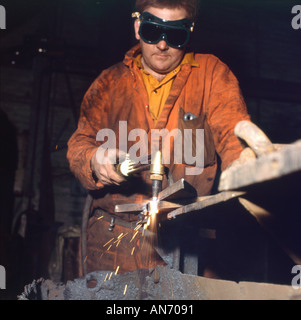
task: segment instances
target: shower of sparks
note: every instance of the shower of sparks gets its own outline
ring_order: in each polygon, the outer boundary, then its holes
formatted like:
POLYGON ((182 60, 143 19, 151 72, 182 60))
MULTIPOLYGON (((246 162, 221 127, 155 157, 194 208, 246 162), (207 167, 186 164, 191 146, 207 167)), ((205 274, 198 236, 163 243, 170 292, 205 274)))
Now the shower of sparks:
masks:
MULTIPOLYGON (((136 225, 134 229, 133 228, 134 233, 130 241, 131 242, 133 241, 139 232, 140 232, 143 239, 144 240, 145 231, 152 223, 155 218, 155 217, 158 212, 158 203, 156 199, 150 202, 149 210, 144 212, 144 215, 142 219, 136 222, 136 225)), ((110 240, 106 242, 103 246, 104 247, 108 246, 107 250, 105 251, 109 251, 115 243, 116 248, 118 247, 121 242, 122 239, 128 235, 128 233, 122 233, 115 237, 111 238, 110 240)), ((110 272, 112 273, 107 273, 105 278, 104 281, 109 281, 114 273, 114 271, 110 272)), ((136 247, 133 247, 131 251, 131 256, 133 256, 135 251, 136 247)), ((119 272, 120 266, 117 266, 116 270, 115 271, 115 276, 119 272)), ((126 284, 123 295, 124 294, 125 295, 127 290, 127 286, 126 284)), ((100 217, 96 219, 99 220, 103 218, 103 216, 100 217)), ((104 254, 103 252, 100 257, 100 260, 104 254)), ((85 262, 87 258, 86 256, 85 260, 85 262)))

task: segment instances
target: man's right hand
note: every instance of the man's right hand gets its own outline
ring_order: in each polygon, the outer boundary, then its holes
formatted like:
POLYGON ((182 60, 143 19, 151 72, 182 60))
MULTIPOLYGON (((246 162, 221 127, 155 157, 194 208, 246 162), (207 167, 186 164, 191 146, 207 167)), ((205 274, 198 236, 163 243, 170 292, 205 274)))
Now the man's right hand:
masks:
POLYGON ((115 149, 103 149, 100 147, 93 156, 91 160, 91 168, 97 178, 104 186, 113 185, 119 185, 126 180, 124 177, 117 173, 115 169, 116 159, 121 156, 120 151, 115 149))

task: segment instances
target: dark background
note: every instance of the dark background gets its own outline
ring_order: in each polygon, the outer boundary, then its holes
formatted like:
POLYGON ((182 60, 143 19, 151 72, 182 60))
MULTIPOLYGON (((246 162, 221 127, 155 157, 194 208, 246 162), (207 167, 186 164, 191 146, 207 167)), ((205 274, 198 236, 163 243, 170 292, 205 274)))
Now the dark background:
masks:
MULTIPOLYGON (((9 279, 19 277, 16 281, 17 290, 37 277, 48 276, 48 261, 57 232, 62 227, 79 226, 86 193, 75 180, 69 170, 66 158, 66 143, 76 127, 81 101, 85 92, 91 83, 103 69, 123 59, 124 53, 135 43, 131 13, 134 9, 133 1, 121 0, 56 0, 52 1, 40 0, 9 0, 0 2, 6 9, 7 30, 0 30, 0 62, 1 160, 0 202, 1 222, 0 263, 10 270, 9 279), (24 238, 12 236, 18 233, 21 216, 25 211, 34 236, 24 244, 24 238), (27 247, 37 254, 27 263, 25 256, 27 247), (45 249, 40 253, 42 244, 45 249), (25 271, 27 265, 31 271, 25 271)), ((301 29, 295 31, 291 25, 293 15, 290 10, 299 2, 290 0, 201 0, 199 15, 191 45, 197 52, 214 54, 227 63, 239 80, 252 119, 268 136, 275 143, 292 143, 301 137, 301 29)))

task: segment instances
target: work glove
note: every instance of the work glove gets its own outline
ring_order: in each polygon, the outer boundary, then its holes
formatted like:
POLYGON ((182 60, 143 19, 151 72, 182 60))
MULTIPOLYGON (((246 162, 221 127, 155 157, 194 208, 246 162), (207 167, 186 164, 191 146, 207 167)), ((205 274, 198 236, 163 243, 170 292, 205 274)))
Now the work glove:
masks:
POLYGON ((125 177, 116 172, 116 165, 120 159, 125 158, 125 153, 118 149, 105 149, 100 146, 94 154, 91 160, 91 168, 94 174, 100 183, 101 183, 105 186, 114 185, 118 186, 126 180, 125 177))

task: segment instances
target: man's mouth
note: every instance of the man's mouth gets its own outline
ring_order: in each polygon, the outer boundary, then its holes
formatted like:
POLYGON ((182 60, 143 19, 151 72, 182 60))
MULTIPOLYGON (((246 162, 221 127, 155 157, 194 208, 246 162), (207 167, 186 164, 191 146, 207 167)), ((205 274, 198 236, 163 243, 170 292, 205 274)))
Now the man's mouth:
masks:
POLYGON ((153 55, 156 56, 154 57, 161 59, 166 59, 170 56, 167 54, 157 53, 153 55))

